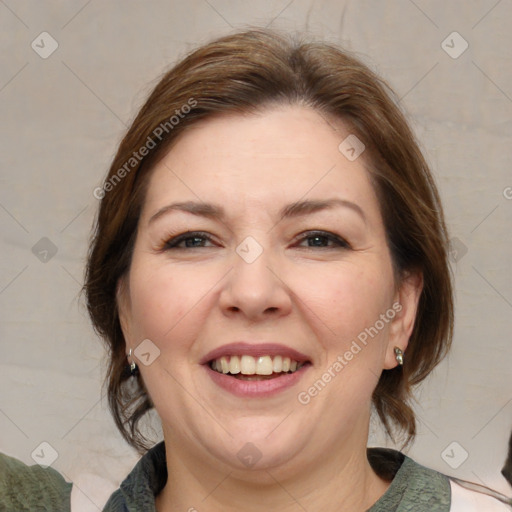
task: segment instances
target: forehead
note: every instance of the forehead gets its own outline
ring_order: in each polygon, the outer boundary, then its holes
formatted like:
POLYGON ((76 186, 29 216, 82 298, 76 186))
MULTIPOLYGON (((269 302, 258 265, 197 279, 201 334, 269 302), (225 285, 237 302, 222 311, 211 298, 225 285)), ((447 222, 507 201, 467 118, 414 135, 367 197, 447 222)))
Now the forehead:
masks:
POLYGON ((351 133, 341 121, 327 118, 311 108, 295 106, 284 106, 265 110, 256 114, 219 115, 199 122, 183 132, 176 141, 168 153, 153 169, 146 199, 145 210, 161 207, 163 203, 172 199, 211 200, 218 202, 227 201, 226 208, 231 204, 256 204, 279 207, 276 202, 292 201, 309 196, 313 197, 338 196, 355 201, 366 203, 366 208, 377 208, 376 198, 370 182, 364 155, 351 162, 340 150, 339 146, 351 133))

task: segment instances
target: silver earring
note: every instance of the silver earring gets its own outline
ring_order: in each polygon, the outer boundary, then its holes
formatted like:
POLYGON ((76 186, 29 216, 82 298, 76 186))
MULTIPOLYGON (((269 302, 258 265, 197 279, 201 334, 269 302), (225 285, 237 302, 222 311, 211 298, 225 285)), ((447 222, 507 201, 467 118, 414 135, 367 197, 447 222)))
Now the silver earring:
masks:
POLYGON ((138 367, 136 363, 134 361, 132 357, 132 350, 130 347, 128 355, 129 368, 131 376, 135 376, 138 375, 138 367), (131 358, 131 363, 130 361, 131 358))
POLYGON ((398 347, 394 347, 394 351, 396 360, 398 364, 398 365, 403 366, 404 362, 403 355, 403 351, 398 347))

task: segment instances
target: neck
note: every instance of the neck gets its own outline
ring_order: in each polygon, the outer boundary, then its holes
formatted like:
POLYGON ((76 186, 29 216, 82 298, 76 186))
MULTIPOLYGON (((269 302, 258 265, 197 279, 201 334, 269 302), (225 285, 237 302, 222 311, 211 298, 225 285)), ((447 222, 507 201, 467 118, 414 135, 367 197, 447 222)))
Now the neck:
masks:
POLYGON ((157 512, 171 512, 186 511, 233 512, 241 510, 248 512, 272 511, 287 512, 330 512, 363 512, 370 508, 384 493, 391 483, 382 479, 373 471, 366 457, 366 442, 355 445, 349 440, 330 450, 327 455, 305 465, 303 470, 299 470, 300 464, 295 460, 283 467, 274 467, 248 473, 231 469, 221 463, 213 464, 203 463, 199 467, 197 457, 188 457, 175 447, 184 446, 165 436, 167 449, 168 483, 156 499, 157 512))

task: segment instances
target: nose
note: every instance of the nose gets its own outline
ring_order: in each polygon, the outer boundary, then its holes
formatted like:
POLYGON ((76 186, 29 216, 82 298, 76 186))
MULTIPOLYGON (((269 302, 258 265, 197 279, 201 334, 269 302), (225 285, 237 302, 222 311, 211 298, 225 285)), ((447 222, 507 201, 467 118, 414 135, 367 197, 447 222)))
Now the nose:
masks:
POLYGON ((233 256, 233 267, 227 276, 224 286, 219 296, 219 303, 224 315, 234 317, 243 317, 251 321, 261 321, 272 318, 277 318, 289 314, 292 307, 291 293, 285 281, 277 261, 270 258, 270 250, 265 250, 253 261, 245 259, 236 252, 233 256))

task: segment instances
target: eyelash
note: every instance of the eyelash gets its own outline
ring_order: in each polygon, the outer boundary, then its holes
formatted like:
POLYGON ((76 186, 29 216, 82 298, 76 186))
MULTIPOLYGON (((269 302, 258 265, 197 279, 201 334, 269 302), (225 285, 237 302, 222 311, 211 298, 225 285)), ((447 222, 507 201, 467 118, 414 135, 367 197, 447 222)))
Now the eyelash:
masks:
MULTIPOLYGON (((333 249, 337 248, 350 249, 351 247, 347 241, 340 237, 329 232, 316 230, 303 233, 299 236, 299 242, 312 238, 323 238, 335 244, 335 246, 308 246, 305 248, 312 249, 316 247, 322 249, 333 249)), ((179 247, 179 244, 188 240, 194 239, 204 239, 213 243, 212 239, 206 232, 193 231, 186 232, 167 240, 162 248, 163 251, 172 250, 179 250, 186 249, 203 248, 204 246, 183 247, 179 247)))

